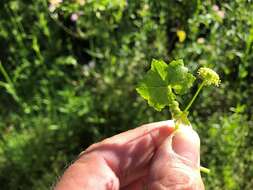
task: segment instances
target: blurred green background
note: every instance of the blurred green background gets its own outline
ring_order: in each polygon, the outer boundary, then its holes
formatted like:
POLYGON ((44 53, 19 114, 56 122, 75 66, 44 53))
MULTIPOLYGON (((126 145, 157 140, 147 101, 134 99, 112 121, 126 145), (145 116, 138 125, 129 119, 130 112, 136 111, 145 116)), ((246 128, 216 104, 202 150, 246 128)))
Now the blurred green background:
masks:
MULTIPOLYGON (((176 58, 182 58, 193 73, 201 66, 207 66, 213 68, 221 75, 222 85, 218 88, 206 88, 191 108, 191 122, 201 137, 202 142, 201 163, 212 170, 210 175, 203 175, 207 190, 250 190, 253 186, 253 135, 252 131, 253 81, 253 2, 249 0, 207 0, 203 1, 199 0, 99 0, 1 0, 0 9, 0 174, 0 190, 32 189, 39 190, 50 189, 69 163, 84 149, 94 142, 145 123, 171 118, 168 110, 157 112, 148 106, 144 100, 137 95, 135 88, 138 81, 149 68, 152 58, 162 59, 168 62, 176 58)), ((187 102, 196 89, 194 89, 182 98, 187 102)))

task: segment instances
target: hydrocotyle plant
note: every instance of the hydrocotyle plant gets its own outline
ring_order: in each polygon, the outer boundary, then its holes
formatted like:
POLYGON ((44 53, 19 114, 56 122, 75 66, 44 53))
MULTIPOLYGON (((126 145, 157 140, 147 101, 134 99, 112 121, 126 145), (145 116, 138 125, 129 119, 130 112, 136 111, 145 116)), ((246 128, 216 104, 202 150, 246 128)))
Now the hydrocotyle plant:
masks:
MULTIPOLYGON (((183 109, 181 109, 178 100, 178 96, 186 94, 193 84, 196 79, 194 75, 189 72, 188 68, 184 66, 184 63, 182 59, 175 60, 167 64, 161 60, 157 60, 153 59, 152 61, 150 70, 146 74, 142 80, 141 80, 136 89, 139 94, 146 100, 147 100, 149 105, 158 111, 160 111, 168 106, 175 124, 175 130, 179 129, 181 125, 182 126, 187 126, 191 124, 188 118, 189 110, 199 93, 204 86, 208 86, 212 85, 219 86, 220 82, 220 79, 218 74, 210 68, 202 67, 198 70, 198 76, 202 81, 198 87, 197 91, 189 102, 183 109)), ((208 173, 209 171, 207 168, 201 167, 201 171, 208 173)))

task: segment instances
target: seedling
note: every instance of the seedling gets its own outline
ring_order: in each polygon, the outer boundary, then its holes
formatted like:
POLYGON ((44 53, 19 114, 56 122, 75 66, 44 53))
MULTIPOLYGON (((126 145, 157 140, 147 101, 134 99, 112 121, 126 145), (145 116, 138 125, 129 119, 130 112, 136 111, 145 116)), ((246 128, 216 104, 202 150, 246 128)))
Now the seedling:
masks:
MULTIPOLYGON (((190 101, 183 110, 181 110, 178 102, 177 97, 186 93, 192 87, 196 77, 189 72, 187 67, 185 67, 182 59, 172 61, 168 64, 161 60, 157 60, 153 59, 151 64, 151 68, 140 82, 136 89, 139 94, 146 100, 147 100, 149 105, 158 111, 160 111, 167 106, 169 107, 172 117, 175 123, 175 130, 179 130, 180 126, 186 125, 189 126, 190 122, 188 118, 189 110, 199 93, 204 86, 208 86, 212 85, 219 86, 220 82, 219 75, 214 71, 212 69, 203 67, 198 70, 198 76, 202 81, 197 90, 195 94, 190 101)), ((199 167, 202 172, 209 173, 209 169, 203 167, 199 167)))

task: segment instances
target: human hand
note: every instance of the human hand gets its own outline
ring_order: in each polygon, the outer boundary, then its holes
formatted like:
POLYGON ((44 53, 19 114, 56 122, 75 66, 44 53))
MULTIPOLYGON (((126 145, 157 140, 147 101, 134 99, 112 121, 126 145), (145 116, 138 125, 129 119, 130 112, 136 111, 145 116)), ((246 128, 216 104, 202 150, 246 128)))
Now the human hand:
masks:
POLYGON ((152 190, 204 190, 204 186, 201 179, 199 167, 200 158, 199 154, 200 142, 198 135, 189 127, 183 127, 174 133, 174 123, 170 120, 145 125, 125 132, 104 140, 91 146, 80 155, 79 159, 72 164, 66 171, 56 186, 55 190, 133 190, 141 190, 145 189, 152 190))

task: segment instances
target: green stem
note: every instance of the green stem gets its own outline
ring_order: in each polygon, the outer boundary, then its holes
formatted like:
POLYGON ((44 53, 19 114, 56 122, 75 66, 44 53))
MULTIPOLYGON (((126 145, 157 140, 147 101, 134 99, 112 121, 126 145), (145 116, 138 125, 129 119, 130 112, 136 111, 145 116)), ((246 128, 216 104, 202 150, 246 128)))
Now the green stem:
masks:
POLYGON ((3 66, 1 62, 0 63, 0 71, 3 75, 6 81, 11 85, 13 85, 13 84, 9 76, 3 66))
POLYGON ((0 60, 0 73, 3 73, 1 74, 5 77, 3 78, 8 82, 6 83, 5 83, 1 81, 0 82, 0 86, 5 87, 8 92, 12 95, 15 100, 19 103, 19 97, 18 97, 13 83, 5 69, 2 64, 0 60), (10 89, 7 88, 7 84, 9 85, 10 89))
POLYGON ((200 166, 200 170, 201 172, 209 174, 210 173, 210 169, 206 168, 202 166, 200 166))
POLYGON ((0 82, 0 87, 2 87, 6 88, 6 83, 5 83, 1 81, 0 82))
POLYGON ((183 112, 187 112, 193 103, 200 92, 203 87, 205 83, 204 80, 201 84, 193 97, 183 112))
POLYGON ((200 0, 196 0, 198 1, 195 3, 197 3, 196 8, 195 15, 198 15, 200 10, 201 1, 200 0))

